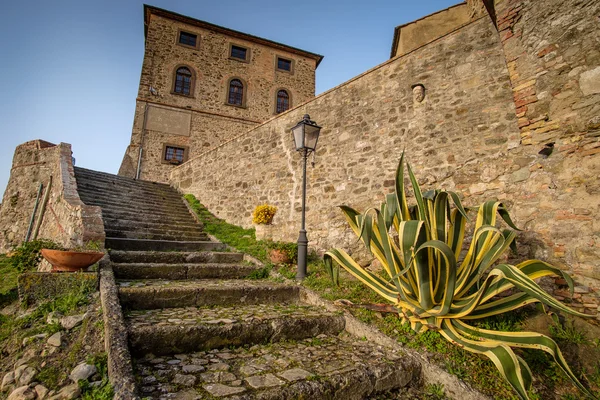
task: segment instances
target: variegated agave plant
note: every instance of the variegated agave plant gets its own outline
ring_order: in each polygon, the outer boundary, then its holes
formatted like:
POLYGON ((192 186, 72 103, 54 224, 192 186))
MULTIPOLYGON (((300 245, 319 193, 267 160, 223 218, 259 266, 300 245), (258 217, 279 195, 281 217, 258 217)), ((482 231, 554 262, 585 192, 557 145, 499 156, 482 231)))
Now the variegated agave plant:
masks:
POLYGON ((362 214, 347 206, 340 206, 354 232, 381 263, 389 278, 385 279, 363 268, 342 249, 329 250, 324 257, 326 267, 336 285, 339 280, 339 265, 393 305, 403 321, 409 323, 414 331, 436 330, 449 341, 469 351, 482 354, 490 358, 501 373, 522 399, 528 399, 527 392, 531 385, 531 372, 525 361, 513 352, 512 348, 528 348, 542 350, 552 355, 559 366, 581 391, 593 398, 569 368, 558 346, 551 338, 536 332, 503 332, 478 328, 471 323, 475 320, 511 311, 531 303, 539 302, 571 314, 585 316, 559 302, 543 290, 534 280, 549 275, 563 276, 573 291, 573 282, 570 276, 543 261, 531 260, 514 265, 504 263, 494 264, 506 249, 514 244, 516 228, 502 202, 488 201, 479 206, 471 244, 463 250, 467 213, 456 193, 442 190, 422 192, 409 165, 407 167, 416 202, 414 206, 408 205, 404 180, 404 153, 396 172, 395 193, 387 195, 386 200, 379 209, 371 209, 362 214), (496 226, 497 214, 513 229, 500 230, 496 226), (496 296, 512 289, 517 289, 515 293, 504 297, 496 296))

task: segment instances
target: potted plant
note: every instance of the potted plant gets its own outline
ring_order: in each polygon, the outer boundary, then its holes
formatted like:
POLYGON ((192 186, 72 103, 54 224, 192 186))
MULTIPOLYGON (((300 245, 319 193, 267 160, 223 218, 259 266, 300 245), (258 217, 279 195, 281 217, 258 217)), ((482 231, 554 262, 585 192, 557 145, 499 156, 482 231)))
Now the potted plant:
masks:
POLYGON ((272 233, 270 228, 272 225, 273 219, 277 211, 277 207, 268 204, 264 204, 256 207, 252 215, 252 221, 255 226, 255 233, 256 239, 260 240, 271 239, 272 237, 272 233))
POLYGON ((289 264, 294 263, 297 259, 297 243, 284 242, 270 241, 268 244, 269 251, 268 254, 270 261, 274 264, 289 264))
POLYGON ((45 248, 41 249, 41 254, 52 266, 52 272, 73 272, 85 269, 99 261, 104 255, 104 253, 98 243, 93 241, 89 241, 83 246, 79 246, 69 250, 63 249, 51 249, 45 248))

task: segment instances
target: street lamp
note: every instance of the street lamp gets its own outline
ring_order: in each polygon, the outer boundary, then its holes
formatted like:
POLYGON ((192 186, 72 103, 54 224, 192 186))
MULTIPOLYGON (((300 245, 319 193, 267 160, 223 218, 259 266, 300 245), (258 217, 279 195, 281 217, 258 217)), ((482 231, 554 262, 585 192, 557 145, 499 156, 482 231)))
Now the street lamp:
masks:
POLYGON ((307 159, 310 153, 315 151, 316 149, 321 127, 317 125, 315 121, 310 120, 310 116, 306 113, 303 118, 297 125, 292 128, 292 133, 295 144, 296 150, 302 153, 303 161, 303 178, 301 227, 298 240, 298 261, 296 279, 301 280, 305 278, 307 271, 307 249, 308 241, 305 228, 305 213, 306 191, 306 171, 307 159))

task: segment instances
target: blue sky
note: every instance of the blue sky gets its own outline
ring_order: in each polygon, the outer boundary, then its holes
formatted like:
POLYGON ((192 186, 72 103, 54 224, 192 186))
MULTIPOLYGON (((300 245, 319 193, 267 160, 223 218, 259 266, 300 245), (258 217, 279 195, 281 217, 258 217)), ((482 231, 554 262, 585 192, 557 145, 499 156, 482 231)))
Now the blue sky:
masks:
MULTIPOLYGON (((0 7, 3 22, 0 26, 0 119, 0 189, 3 193, 9 177, 14 149, 18 144, 34 139, 71 143, 78 166, 113 173, 117 172, 130 137, 143 54, 143 1, 134 0, 76 1, 67 0, 35 1, 1 0, 0 7)), ((197 0, 147 0, 148 4, 320 54, 326 56, 316 72, 316 94, 321 93, 389 59, 394 27, 461 2, 456 0, 409 1, 405 0, 344 1, 340 0, 292 2, 224 0, 215 1, 197 0)))

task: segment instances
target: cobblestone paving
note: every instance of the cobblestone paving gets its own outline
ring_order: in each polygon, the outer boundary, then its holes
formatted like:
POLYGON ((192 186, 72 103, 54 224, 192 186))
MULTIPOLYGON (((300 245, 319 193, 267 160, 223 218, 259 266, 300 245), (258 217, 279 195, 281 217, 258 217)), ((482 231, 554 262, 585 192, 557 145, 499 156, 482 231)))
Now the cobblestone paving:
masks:
POLYGON ((230 324, 238 322, 249 322, 279 318, 283 316, 294 317, 315 317, 334 314, 328 312, 323 308, 310 306, 292 305, 281 305, 277 304, 271 305, 260 304, 241 307, 193 307, 162 309, 142 310, 129 311, 126 316, 127 326, 133 328, 148 326, 183 325, 208 324, 230 324))
POLYGON ((282 342, 264 346, 254 346, 247 348, 224 349, 162 357, 156 357, 150 354, 134 361, 141 396, 148 399, 201 399, 218 397, 253 398, 267 391, 288 389, 288 393, 294 393, 294 386, 300 387, 304 383, 313 381, 324 382, 342 374, 346 375, 354 371, 365 370, 367 364, 370 370, 380 370, 379 376, 389 375, 399 368, 402 355, 386 348, 359 340, 346 334, 335 336, 320 335, 314 338, 296 342, 282 342))

